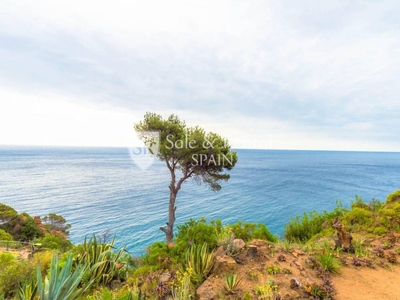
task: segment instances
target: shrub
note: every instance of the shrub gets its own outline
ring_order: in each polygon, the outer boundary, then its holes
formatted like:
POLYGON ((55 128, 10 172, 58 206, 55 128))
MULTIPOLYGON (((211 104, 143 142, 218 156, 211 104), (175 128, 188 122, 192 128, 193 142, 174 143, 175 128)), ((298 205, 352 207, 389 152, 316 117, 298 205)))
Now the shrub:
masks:
POLYGON ((279 273, 280 272, 280 268, 279 266, 269 265, 266 269, 267 273, 271 275, 275 275, 279 273))
POLYGON ((15 217, 7 223, 2 226, 4 230, 8 232, 12 235, 14 240, 31 241, 35 239, 43 236, 43 232, 39 228, 35 222, 33 218, 26 213, 22 213, 22 214, 15 217))
POLYGON ((387 229, 383 227, 378 227, 374 229, 374 234, 379 235, 379 236, 385 233, 387 233, 387 229))
POLYGON ((0 230, 0 241, 12 241, 13 239, 13 238, 10 234, 5 231, 1 229, 0 230))
POLYGON ((167 245, 166 243, 162 242, 155 242, 147 248, 146 254, 144 255, 143 260, 144 263, 151 266, 157 266, 159 267, 164 266, 169 263, 176 262, 176 258, 173 258, 174 253, 173 252, 173 245, 167 245))
POLYGON ((183 224, 178 226, 177 225, 178 231, 176 236, 174 253, 181 258, 184 258, 186 251, 193 245, 201 245, 205 243, 207 244, 209 249, 213 249, 217 247, 217 233, 216 228, 212 223, 208 225, 205 219, 206 218, 202 218, 198 220, 191 219, 183 224))
POLYGON ((253 223, 247 223, 237 222, 237 223, 229 225, 229 226, 232 230, 236 238, 241 239, 247 242, 253 239, 260 239, 267 240, 272 242, 276 242, 277 238, 270 232, 264 224, 260 223, 257 224, 253 223))
POLYGON ((325 211, 322 213, 315 211, 308 213, 310 214, 304 213, 302 217, 297 216, 291 219, 289 223, 285 225, 285 230, 284 235, 285 239, 291 242, 307 242, 310 238, 319 233, 323 230, 323 224, 326 222, 331 222, 334 218, 343 216, 347 211, 347 210, 343 208, 341 202, 337 201, 336 206, 333 211, 329 212, 325 211))
POLYGON ((33 261, 27 261, 25 260, 21 261, 15 260, 10 260, 10 257, 2 258, 9 261, 5 265, 3 262, 0 266, 0 289, 4 294, 4 298, 12 298, 18 290, 20 282, 25 282, 33 280, 35 276, 35 267, 33 261))
POLYGON ((388 196, 386 199, 386 203, 392 203, 398 201, 400 201, 400 190, 398 190, 394 192, 389 195, 388 196))
POLYGON ((317 256, 317 260, 318 262, 325 271, 332 273, 336 273, 336 274, 340 273, 340 263, 339 261, 333 254, 328 251, 327 252, 323 251, 325 252, 321 253, 317 256))
POLYGON ((367 225, 372 223, 373 222, 372 213, 368 210, 363 208, 355 207, 352 211, 348 212, 345 216, 345 220, 351 225, 367 225))
POLYGON ((352 201, 351 203, 351 207, 352 209, 357 208, 368 209, 371 207, 366 203, 365 203, 361 197, 357 195, 355 197, 355 201, 352 201))
POLYGON ((35 240, 35 243, 40 243, 43 248, 54 249, 63 250, 61 251, 66 251, 72 248, 72 243, 69 241, 58 235, 52 235, 48 233, 45 233, 45 235, 43 238, 35 240))

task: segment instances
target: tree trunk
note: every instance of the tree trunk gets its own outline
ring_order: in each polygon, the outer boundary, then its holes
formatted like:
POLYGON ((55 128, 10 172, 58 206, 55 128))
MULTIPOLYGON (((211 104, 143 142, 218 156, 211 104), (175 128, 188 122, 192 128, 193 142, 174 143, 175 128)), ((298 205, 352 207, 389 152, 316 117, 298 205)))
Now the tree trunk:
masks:
POLYGON ((166 243, 168 244, 172 242, 174 237, 173 233, 173 229, 175 220, 176 220, 175 215, 176 208, 175 203, 177 192, 172 189, 171 188, 169 204, 169 211, 168 209, 169 216, 167 224, 166 222, 167 227, 163 227, 159 228, 166 234, 166 243))
POLYGON ((166 222, 167 227, 160 227, 160 231, 161 229, 166 235, 166 243, 168 244, 172 242, 174 236, 173 231, 174 223, 176 219, 175 216, 175 212, 177 208, 175 205, 175 203, 178 192, 181 188, 183 182, 192 175, 191 171, 189 174, 185 173, 183 177, 178 180, 176 183, 175 169, 174 165, 170 165, 167 159, 166 163, 171 175, 171 182, 169 187, 170 191, 169 210, 168 209, 169 216, 167 224, 166 222))
POLYGON ((172 242, 174 237, 173 230, 175 219, 176 221, 175 214, 176 208, 175 203, 176 197, 180 187, 181 186, 177 187, 175 186, 176 180, 174 169, 169 167, 169 166, 167 162, 167 165, 169 168, 171 173, 171 182, 169 187, 170 191, 169 207, 168 212, 169 217, 168 218, 168 222, 166 223, 166 227, 160 227, 160 231, 161 230, 165 233, 166 237, 166 243, 168 244, 172 242))

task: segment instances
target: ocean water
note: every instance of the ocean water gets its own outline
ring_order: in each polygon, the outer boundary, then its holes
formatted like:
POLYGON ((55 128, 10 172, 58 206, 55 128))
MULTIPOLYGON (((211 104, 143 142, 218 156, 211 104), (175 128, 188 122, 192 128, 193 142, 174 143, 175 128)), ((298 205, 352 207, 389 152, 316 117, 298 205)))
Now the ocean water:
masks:
MULTIPOLYGON (((62 214, 72 225, 70 239, 75 243, 80 243, 86 235, 99 234, 107 231, 116 236, 118 246, 126 245, 131 254, 138 255, 144 253, 146 246, 157 240, 164 240, 164 235, 159 229, 167 220, 169 174, 163 162, 157 162, 146 170, 138 169, 131 159, 126 148, 60 148, 30 147, 0 147, 0 202, 14 207, 17 211, 42 216, 49 213, 62 214)), ((341 200, 344 206, 349 206, 356 194, 367 200, 374 198, 384 201, 388 194, 400 188, 400 153, 264 150, 238 150, 239 161, 231 173, 231 179, 224 184, 221 191, 213 192, 204 185, 198 185, 191 181, 185 182, 177 198, 176 226, 192 218, 220 219, 227 223, 242 221, 264 223, 275 234, 282 235, 286 224, 291 217, 312 210, 324 211, 334 208, 336 200, 341 200)))

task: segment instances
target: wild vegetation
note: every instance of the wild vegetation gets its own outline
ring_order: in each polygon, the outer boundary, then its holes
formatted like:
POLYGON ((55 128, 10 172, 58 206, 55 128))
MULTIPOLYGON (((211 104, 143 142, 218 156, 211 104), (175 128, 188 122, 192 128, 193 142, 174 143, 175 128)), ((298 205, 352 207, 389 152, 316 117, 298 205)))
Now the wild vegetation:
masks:
POLYGON ((224 224, 220 220, 192 219, 179 226, 175 237, 171 243, 157 242, 149 246, 143 257, 132 257, 123 249, 116 249, 113 241, 106 243, 95 237, 85 239, 81 245, 71 245, 64 237, 69 228, 63 218, 55 217, 60 223, 56 229, 40 225, 37 218, 32 218, 26 214, 15 214, 11 208, 2 205, 3 218, 0 234, 9 244, 18 239, 22 241, 28 240, 36 245, 35 252, 28 259, 19 257, 23 248, 10 244, 8 250, 3 247, 0 253, 0 290, 4 298, 11 299, 195 299, 206 293, 212 294, 215 299, 291 299, 302 298, 323 299, 335 299, 336 291, 332 279, 342 273, 344 268, 390 268, 398 263, 400 251, 400 190, 387 197, 386 201, 382 202, 374 199, 368 203, 357 197, 347 209, 339 202, 333 211, 305 213, 300 217, 295 217, 286 225, 283 241, 269 231, 265 225, 248 223, 224 224), (332 225, 337 217, 351 235, 354 251, 347 253, 335 244, 336 232, 332 225), (63 235, 55 234, 63 230, 63 235))

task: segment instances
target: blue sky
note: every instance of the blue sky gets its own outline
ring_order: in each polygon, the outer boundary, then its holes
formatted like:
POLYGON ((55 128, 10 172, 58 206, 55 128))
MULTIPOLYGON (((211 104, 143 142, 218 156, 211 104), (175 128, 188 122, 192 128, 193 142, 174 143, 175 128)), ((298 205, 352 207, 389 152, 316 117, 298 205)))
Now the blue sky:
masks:
POLYGON ((248 148, 400 151, 400 18, 400 3, 396 1, 291 1, 111 1, 2 1, 0 7, 0 144, 27 145, 124 146, 133 124, 141 119, 147 110, 165 115, 176 113, 190 125, 198 125, 229 138, 233 146, 248 148))

